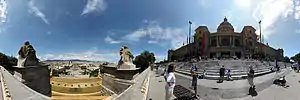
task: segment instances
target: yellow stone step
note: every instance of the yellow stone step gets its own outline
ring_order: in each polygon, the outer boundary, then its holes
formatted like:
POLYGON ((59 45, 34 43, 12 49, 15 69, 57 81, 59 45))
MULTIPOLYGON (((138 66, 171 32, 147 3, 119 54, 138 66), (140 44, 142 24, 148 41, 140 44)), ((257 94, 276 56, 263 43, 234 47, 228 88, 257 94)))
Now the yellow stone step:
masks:
POLYGON ((104 100, 108 98, 110 96, 53 96, 52 95, 51 100, 104 100))

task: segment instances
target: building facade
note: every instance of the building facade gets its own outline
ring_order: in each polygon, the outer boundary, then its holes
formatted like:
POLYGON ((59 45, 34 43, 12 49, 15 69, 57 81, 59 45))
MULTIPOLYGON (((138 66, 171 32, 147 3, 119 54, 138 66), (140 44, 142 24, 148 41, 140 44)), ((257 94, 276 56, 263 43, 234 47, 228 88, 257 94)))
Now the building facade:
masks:
POLYGON ((282 59, 283 57, 283 49, 275 49, 273 48, 268 45, 261 43, 258 41, 258 37, 255 32, 256 32, 256 29, 251 26, 244 26, 244 27, 241 32, 235 32, 233 26, 228 22, 227 18, 224 18, 223 22, 221 22, 217 29, 217 32, 210 32, 207 27, 208 26, 199 26, 195 31, 195 33, 193 37, 195 41, 191 43, 183 46, 175 50, 168 50, 168 60, 170 61, 177 60, 181 61, 190 58, 197 58, 201 57, 214 58, 228 58, 232 57, 243 58, 258 58, 258 54, 260 54, 259 57, 262 58, 262 57, 272 59, 282 59))

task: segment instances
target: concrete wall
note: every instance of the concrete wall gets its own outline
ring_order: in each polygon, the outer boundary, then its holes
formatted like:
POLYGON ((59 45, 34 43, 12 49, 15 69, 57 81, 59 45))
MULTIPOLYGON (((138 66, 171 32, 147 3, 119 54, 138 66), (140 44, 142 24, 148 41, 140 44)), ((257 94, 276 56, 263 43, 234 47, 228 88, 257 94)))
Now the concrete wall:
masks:
POLYGON ((40 93, 50 97, 51 95, 51 89, 50 78, 50 74, 49 70, 47 66, 44 67, 35 67, 19 68, 15 68, 15 74, 17 74, 21 75, 20 77, 26 82, 22 82, 30 88, 40 93))
POLYGON ((103 75, 102 85, 111 90, 117 94, 121 94, 123 92, 131 85, 133 84, 128 84, 119 82, 116 80, 115 79, 115 78, 111 76, 103 75))
MULTIPOLYGON (((10 94, 13 99, 14 100, 33 100, 34 97, 34 100, 50 100, 51 98, 41 94, 33 90, 27 86, 23 84, 19 81, 6 70, 1 66, 0 65, 1 71, 1 72, 3 76, 2 78, 4 79, 10 94)), ((48 84, 50 85, 49 81, 48 84)))

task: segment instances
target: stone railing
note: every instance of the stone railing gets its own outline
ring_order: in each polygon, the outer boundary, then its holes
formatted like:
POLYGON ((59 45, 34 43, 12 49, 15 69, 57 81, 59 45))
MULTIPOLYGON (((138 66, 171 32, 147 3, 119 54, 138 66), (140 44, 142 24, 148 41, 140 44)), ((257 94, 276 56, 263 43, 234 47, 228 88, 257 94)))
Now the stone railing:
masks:
POLYGON ((132 81, 134 83, 131 86, 122 93, 117 96, 119 97, 116 97, 116 100, 142 100, 146 98, 148 89, 147 90, 149 83, 148 84, 149 80, 149 77, 150 67, 148 68, 141 73, 132 81))
MULTIPOLYGON (((1 73, 2 77, 1 77, 3 81, 1 82, 5 82, 6 86, 6 87, 3 88, 6 89, 10 92, 9 93, 11 98, 15 100, 32 100, 34 97, 34 100, 50 100, 50 97, 44 95, 40 93, 35 91, 32 89, 28 87, 24 84, 22 83, 9 73, 6 69, 1 66, 0 65, 1 73)), ((48 84, 50 85, 50 81, 48 84)))
POLYGON ((0 78, 1 84, 1 88, 0 93, 3 93, 1 95, 3 96, 0 96, 2 98, 0 99, 7 100, 12 100, 12 98, 10 94, 10 91, 9 91, 6 83, 2 74, 2 73, 1 71, 0 76, 1 80, 0 78))
POLYGON ((20 79, 22 79, 22 83, 24 84, 35 91, 40 93, 49 97, 51 97, 51 92, 50 75, 50 70, 49 70, 47 65, 35 65, 37 66, 20 67, 14 66, 14 76, 20 79))

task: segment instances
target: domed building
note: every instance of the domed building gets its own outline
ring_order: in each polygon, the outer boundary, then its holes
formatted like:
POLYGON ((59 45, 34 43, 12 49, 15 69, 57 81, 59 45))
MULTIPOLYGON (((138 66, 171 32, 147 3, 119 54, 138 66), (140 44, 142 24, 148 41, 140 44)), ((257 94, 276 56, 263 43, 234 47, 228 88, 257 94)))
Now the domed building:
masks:
POLYGON ((207 27, 208 26, 199 26, 195 31, 194 37, 193 35, 194 40, 192 43, 185 45, 175 50, 169 50, 168 53, 168 59, 169 61, 178 60, 180 61, 189 58, 197 58, 201 57, 214 58, 229 58, 233 57, 242 58, 254 58, 259 54, 264 55, 260 57, 275 59, 275 58, 279 59, 283 58, 283 49, 277 49, 277 50, 265 44, 261 43, 258 41, 258 37, 255 32, 256 32, 256 29, 251 26, 244 26, 244 27, 241 32, 235 32, 234 27, 230 24, 232 23, 228 22, 227 18, 224 18, 223 22, 221 22, 217 29, 217 32, 210 32, 207 27))

